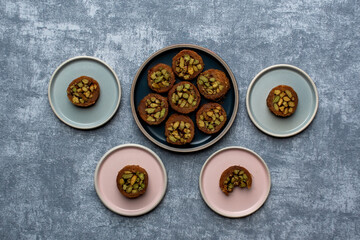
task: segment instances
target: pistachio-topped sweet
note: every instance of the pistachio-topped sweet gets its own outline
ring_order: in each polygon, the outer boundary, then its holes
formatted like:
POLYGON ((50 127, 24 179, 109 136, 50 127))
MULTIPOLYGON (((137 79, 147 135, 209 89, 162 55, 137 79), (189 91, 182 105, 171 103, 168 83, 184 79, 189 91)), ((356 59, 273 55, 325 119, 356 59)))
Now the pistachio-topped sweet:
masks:
POLYGON ((241 188, 246 188, 250 189, 252 184, 252 177, 248 170, 243 167, 239 166, 231 166, 224 171, 221 176, 219 182, 220 189, 227 195, 234 190, 235 187, 237 186, 241 188))
POLYGON ((298 103, 298 98, 296 93, 290 86, 284 85, 279 85, 271 90, 267 98, 267 105, 271 112, 275 114, 276 116, 287 117, 295 113, 298 103))
POLYGON ((169 91, 174 84, 175 82, 175 76, 170 66, 166 65, 167 64, 160 63, 155 66, 148 71, 148 86, 154 91, 159 93, 163 93, 169 91))
POLYGON ((170 105, 174 110, 178 112, 187 114, 193 111, 199 106, 201 99, 200 95, 196 87, 192 83, 184 81, 181 82, 173 86, 173 88, 169 91, 168 96, 168 100, 169 98, 170 105))
POLYGON ((97 100, 100 94, 100 87, 97 81, 94 79, 90 77, 86 76, 81 76, 70 83, 67 89, 67 95, 69 100, 75 105, 81 107, 87 107, 93 105, 97 100))
POLYGON ((178 114, 174 114, 170 116, 165 125, 165 134, 167 142, 171 144, 178 145, 183 145, 189 143, 193 140, 195 131, 194 130, 194 124, 190 117, 183 115, 178 114))
POLYGON ((157 125, 164 121, 167 116, 168 112, 168 105, 167 98, 155 93, 150 93, 141 100, 138 109, 140 116, 144 121, 151 125, 157 125))
POLYGON ((208 134, 212 134, 218 132, 224 125, 227 119, 226 111, 224 109, 220 104, 216 103, 208 103, 201 106, 196 115, 196 123, 199 129, 203 132, 208 134))
POLYGON ((148 183, 148 175, 145 169, 137 165, 128 165, 121 169, 118 173, 116 181, 119 191, 126 197, 131 198, 135 198, 145 193, 148 183))
POLYGON ((200 74, 198 78, 197 79, 197 85, 200 93, 207 99, 216 101, 222 98, 227 92, 230 88, 230 83, 228 78, 227 78, 225 73, 219 70, 215 69, 209 69, 200 74))
POLYGON ((191 80, 195 78, 204 68, 204 64, 202 59, 200 55, 199 55, 195 52, 191 50, 182 50, 173 58, 172 63, 172 68, 175 74, 179 77, 185 80, 191 80))

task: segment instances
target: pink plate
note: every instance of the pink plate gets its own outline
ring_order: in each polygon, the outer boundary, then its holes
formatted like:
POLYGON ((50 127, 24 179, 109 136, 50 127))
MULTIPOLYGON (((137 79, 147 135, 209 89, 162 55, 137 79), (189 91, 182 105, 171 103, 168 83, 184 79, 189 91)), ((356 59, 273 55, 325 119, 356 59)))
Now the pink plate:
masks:
POLYGON ((128 216, 136 216, 144 214, 155 208, 160 202, 165 195, 167 184, 167 176, 165 168, 161 160, 154 152, 147 148, 136 144, 125 144, 113 148, 104 155, 98 164, 95 171, 95 188, 98 195, 103 204, 112 211, 121 215, 128 216), (122 195, 117 188, 116 181, 118 172, 126 165, 139 165, 147 171, 149 180, 147 189, 145 194, 135 199, 129 199, 122 195))
POLYGON ((266 164, 262 158, 254 152, 248 149, 240 147, 227 147, 216 152, 209 157, 203 166, 200 174, 199 183, 201 193, 204 200, 211 209, 217 213, 223 216, 232 218, 243 217, 253 213, 261 207, 266 200, 269 194, 271 186, 270 172, 266 164), (245 189, 235 188, 234 191, 227 196, 222 192, 219 186, 219 180, 224 170, 233 165, 239 165, 247 169, 252 174, 252 185, 250 189, 245 189))

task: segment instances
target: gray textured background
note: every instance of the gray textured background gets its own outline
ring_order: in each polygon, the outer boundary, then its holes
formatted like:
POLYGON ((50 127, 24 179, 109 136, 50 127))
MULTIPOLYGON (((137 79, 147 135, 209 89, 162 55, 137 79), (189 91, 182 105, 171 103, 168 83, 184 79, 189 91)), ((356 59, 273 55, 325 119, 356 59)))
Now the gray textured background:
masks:
POLYGON ((192 0, 174 4, 167 1, 101 1, 97 0, 71 1, 18 1, 0 1, 0 122, 0 239, 154 239, 187 239, 191 238, 222 239, 238 238, 243 239, 357 239, 360 235, 360 140, 359 112, 360 28, 360 7, 357 1, 306 0, 302 1, 208 1, 192 0), (139 66, 154 52, 166 46, 177 43, 193 43, 210 49, 218 54, 228 63, 238 82, 240 93, 239 111, 234 124, 226 136, 218 143, 203 151, 190 154, 177 154, 159 148, 144 137, 133 120, 130 107, 130 85, 139 66), (51 75, 59 64, 70 58, 79 55, 95 56, 105 61, 115 70, 122 84, 122 98, 119 110, 113 119, 103 127, 89 131, 76 130, 60 122, 51 109, 48 101, 47 90, 51 75), (111 212, 100 202, 94 189, 93 178, 96 164, 108 149, 123 143, 138 143, 153 149, 163 161, 169 177, 167 194, 159 206, 147 215, 135 218, 122 217, 111 212), (291 138, 279 139, 265 135, 254 126, 248 117, 245 104, 246 90, 253 77, 263 68, 280 63, 288 63, 301 68, 311 76, 318 88, 320 104, 316 118, 304 132, 291 138), (215 150, 232 145, 247 147, 258 153, 268 164, 272 178, 272 189, 266 204, 253 215, 240 219, 223 218, 210 210, 202 199, 198 189, 198 176, 204 162, 215 150))

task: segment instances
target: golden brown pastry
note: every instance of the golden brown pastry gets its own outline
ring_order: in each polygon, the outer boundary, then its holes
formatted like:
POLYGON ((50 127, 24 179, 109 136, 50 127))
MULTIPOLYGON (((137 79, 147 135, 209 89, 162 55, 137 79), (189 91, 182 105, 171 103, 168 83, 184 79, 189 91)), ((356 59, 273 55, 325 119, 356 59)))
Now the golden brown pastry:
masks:
POLYGON ((172 68, 174 72, 178 77, 183 79, 189 81, 197 77, 204 68, 204 64, 203 60, 200 55, 199 55, 194 51, 186 49, 181 51, 173 58, 172 63, 172 68))
POLYGON ((175 82, 175 76, 171 67, 165 64, 161 63, 159 63, 148 71, 148 86, 154 91, 159 93, 163 93, 167 92, 171 89, 175 82))
POLYGON ((200 94, 196 87, 192 83, 185 81, 183 81, 173 86, 173 88, 169 91, 168 96, 168 98, 171 108, 180 113, 186 114, 195 111, 199 105, 201 100, 200 94))
POLYGON ((165 127, 165 134, 167 142, 171 144, 178 145, 183 145, 189 143, 193 140, 195 132, 194 128, 194 124, 190 117, 184 115, 176 114, 172 114, 166 122, 165 127))
POLYGON ((250 189, 252 184, 252 177, 248 170, 243 167, 234 165, 228 168, 223 172, 220 178, 219 183, 220 189, 227 195, 237 186, 241 188, 246 188, 250 189))
POLYGON ((167 98, 155 93, 150 93, 141 100, 139 105, 138 107, 138 111, 140 116, 144 121, 150 125, 157 125, 164 121, 167 116, 169 107, 168 105, 167 98))
POLYGON ((226 111, 224 109, 220 104, 216 103, 208 103, 201 106, 196 115, 196 122, 198 129, 207 134, 213 134, 219 131, 224 125, 227 119, 226 111))
POLYGON ((75 105, 81 107, 88 107, 96 103, 100 94, 100 87, 97 81, 94 79, 90 77, 86 76, 81 76, 70 83, 67 89, 67 96, 70 101, 71 102, 75 105))
POLYGON ((197 85, 200 93, 206 98, 210 100, 217 101, 223 98, 230 88, 230 83, 228 78, 227 78, 225 73, 219 70, 215 69, 209 69, 200 74, 198 78, 197 79, 197 85))
POLYGON ((279 85, 271 90, 267 98, 266 102, 269 109, 269 110, 277 116, 283 117, 287 117, 290 116, 295 113, 298 103, 298 97, 296 93, 290 86, 284 85, 279 85))
POLYGON ((137 165, 127 165, 119 171, 116 179, 117 187, 121 194, 128 198, 136 198, 145 193, 148 185, 148 174, 145 169, 137 165))

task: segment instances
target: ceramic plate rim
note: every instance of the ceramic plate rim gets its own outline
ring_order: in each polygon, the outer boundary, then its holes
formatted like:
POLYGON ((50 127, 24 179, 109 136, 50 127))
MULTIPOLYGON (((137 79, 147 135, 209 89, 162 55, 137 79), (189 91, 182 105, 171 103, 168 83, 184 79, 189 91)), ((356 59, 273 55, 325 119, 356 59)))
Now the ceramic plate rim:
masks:
POLYGON ((165 195, 167 187, 168 182, 166 169, 162 161, 158 155, 155 152, 148 148, 144 146, 137 144, 129 143, 127 144, 122 144, 114 147, 109 150, 103 155, 101 159, 98 163, 95 170, 94 179, 94 183, 96 192, 98 196, 101 201, 108 209, 117 214, 124 216, 138 216, 143 215, 151 211, 158 206, 163 199, 165 195), (122 211, 117 211, 109 206, 100 193, 100 190, 98 184, 98 178, 100 167, 110 154, 120 149, 126 148, 130 148, 131 147, 139 148, 146 151, 152 155, 158 162, 160 165, 164 175, 165 181, 163 190, 161 194, 161 196, 158 201, 155 202, 154 205, 149 208, 133 214, 129 213, 129 214, 121 212, 122 211))
POLYGON ((237 115, 239 102, 239 92, 237 82, 233 73, 230 68, 224 60, 218 55, 212 51, 204 47, 199 46, 194 44, 175 44, 163 48, 157 51, 147 58, 139 68, 133 80, 131 91, 130 99, 132 112, 133 117, 137 125, 143 134, 152 142, 161 148, 175 152, 194 152, 202 150, 214 144, 220 140, 229 130, 234 122, 237 115), (135 88, 138 78, 140 74, 143 70, 146 65, 154 58, 162 53, 176 48, 192 48, 197 49, 203 51, 207 53, 218 60, 223 66, 226 70, 229 75, 233 85, 234 97, 234 104, 233 113, 228 123, 219 135, 215 138, 209 142, 203 145, 191 148, 179 148, 171 146, 166 145, 158 141, 149 134, 142 126, 138 117, 136 113, 136 109, 134 96, 135 92, 135 88))
POLYGON ((77 56, 66 60, 59 65, 55 70, 52 75, 48 86, 48 99, 51 107, 56 116, 64 123, 69 126, 77 129, 81 129, 84 130, 97 128, 104 125, 105 124, 115 115, 119 107, 121 99, 121 85, 119 80, 118 77, 115 72, 107 63, 100 59, 95 57, 89 56, 77 56), (119 92, 116 106, 114 110, 110 116, 102 122, 96 125, 88 127, 84 126, 79 126, 66 121, 66 119, 61 118, 57 111, 56 110, 53 103, 51 99, 51 88, 55 77, 60 70, 66 65, 72 62, 73 61, 79 60, 80 59, 86 59, 95 61, 105 66, 112 74, 116 80, 119 92))
POLYGON ((271 136, 283 138, 293 136, 301 132, 307 128, 311 123, 314 119, 318 110, 319 104, 318 93, 317 88, 314 82, 311 78, 306 72, 299 68, 295 66, 288 64, 277 64, 268 67, 260 71, 252 80, 248 88, 246 98, 246 107, 247 109, 248 115, 253 123, 258 129, 267 134, 271 136), (311 85, 313 90, 315 94, 316 101, 314 110, 310 118, 306 124, 301 128, 293 132, 291 132, 287 134, 279 134, 272 132, 268 131, 261 127, 255 119, 250 109, 250 93, 252 89, 254 84, 259 80, 261 76, 270 71, 278 68, 287 68, 299 73, 303 75, 311 85))
POLYGON ((268 198, 271 188, 271 176, 270 171, 265 161, 255 152, 254 151, 244 147, 238 146, 230 146, 221 149, 217 151, 210 155, 210 156, 205 162, 202 167, 199 178, 199 186, 201 194, 202 197, 207 206, 213 211, 222 216, 230 218, 239 218, 248 216, 252 214, 262 207, 268 198), (262 162, 266 169, 268 177, 269 185, 268 190, 267 188, 266 196, 261 204, 257 208, 250 212, 246 214, 241 214, 236 216, 232 215, 228 215, 225 213, 217 210, 210 204, 205 196, 205 194, 202 185, 202 179, 203 173, 207 164, 213 159, 213 157, 219 154, 224 151, 231 150, 233 149, 240 150, 248 152, 253 155, 262 162))

